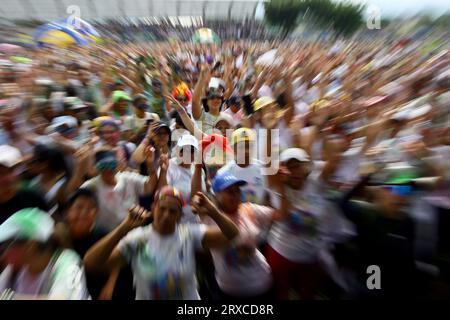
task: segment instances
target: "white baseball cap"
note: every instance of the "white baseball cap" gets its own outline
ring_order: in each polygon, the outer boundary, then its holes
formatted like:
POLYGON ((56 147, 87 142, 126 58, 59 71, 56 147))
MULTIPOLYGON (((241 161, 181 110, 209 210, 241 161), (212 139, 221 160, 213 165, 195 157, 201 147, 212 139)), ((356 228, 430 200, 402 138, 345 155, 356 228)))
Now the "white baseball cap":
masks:
POLYGON ((0 145, 0 165, 10 168, 13 167, 21 162, 22 158, 20 151, 16 148, 9 145, 0 145))
POLYGON ((177 147, 181 149, 182 148, 185 146, 193 146, 197 151, 199 142, 198 141, 194 136, 189 134, 186 134, 181 136, 177 143, 177 147))
POLYGON ((231 127, 235 127, 235 123, 231 115, 221 112, 219 116, 214 123, 214 127, 215 126, 221 121, 224 121, 228 123, 231 127))
POLYGON ((309 156, 307 154, 303 149, 297 148, 289 148, 285 150, 280 154, 280 161, 282 162, 286 162, 292 159, 295 159, 301 162, 309 162, 310 160, 309 156))

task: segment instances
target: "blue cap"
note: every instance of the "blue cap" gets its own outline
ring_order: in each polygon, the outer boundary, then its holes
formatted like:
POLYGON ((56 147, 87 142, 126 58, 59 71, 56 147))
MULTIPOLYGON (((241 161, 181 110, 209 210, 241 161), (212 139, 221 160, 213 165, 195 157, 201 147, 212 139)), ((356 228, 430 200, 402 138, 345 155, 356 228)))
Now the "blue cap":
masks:
POLYGON ((243 180, 239 179, 232 174, 228 172, 224 172, 215 176, 214 180, 213 178, 212 186, 214 193, 217 193, 222 191, 225 189, 234 185, 242 186, 247 184, 247 182, 243 180))

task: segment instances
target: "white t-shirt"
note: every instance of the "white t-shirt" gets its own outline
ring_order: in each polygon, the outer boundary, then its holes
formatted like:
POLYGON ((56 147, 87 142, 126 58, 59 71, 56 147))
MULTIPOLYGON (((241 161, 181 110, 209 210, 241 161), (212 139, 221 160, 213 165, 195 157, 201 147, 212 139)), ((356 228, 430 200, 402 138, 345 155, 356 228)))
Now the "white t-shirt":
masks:
POLYGON ((270 267, 263 255, 257 248, 263 230, 268 230, 274 210, 269 207, 261 206, 249 203, 243 203, 235 216, 229 215, 228 217, 233 220, 239 229, 239 236, 233 240, 231 247, 224 249, 215 249, 211 250, 216 272, 216 279, 221 290, 230 295, 241 297, 247 297, 259 295, 269 290, 272 284, 272 277, 270 267))
POLYGON ((205 225, 199 224, 184 224, 177 226, 173 234, 165 236, 158 234, 154 229, 152 225, 138 228, 132 231, 118 243, 118 249, 123 257, 132 265, 137 300, 200 300, 197 290, 195 259, 195 250, 202 249, 202 242, 206 229, 205 225))
POLYGON ((245 201, 260 204, 264 203, 264 199, 267 182, 266 183, 266 178, 262 173, 263 167, 255 161, 245 168, 238 166, 235 160, 233 160, 217 171, 219 175, 224 172, 229 172, 234 175, 234 176, 247 182, 247 185, 243 186, 242 190, 245 195, 245 201))
POLYGON ((96 193, 99 204, 99 209, 97 223, 100 227, 110 231, 112 230, 120 224, 128 214, 128 210, 134 205, 139 203, 139 196, 144 195, 144 187, 148 177, 132 172, 120 172, 116 174, 116 178, 117 184, 113 187, 107 185, 103 182, 100 176, 98 176, 87 181, 82 185, 82 188, 87 188, 92 190, 96 193))
MULTIPOLYGON (((286 194, 287 198, 291 206, 290 215, 286 220, 274 222, 268 236, 268 244, 282 256, 291 261, 301 263, 313 263, 318 261, 320 251, 326 248, 327 244, 332 241, 337 241, 343 237, 352 233, 351 227, 348 223, 330 203, 324 199, 324 195, 325 187, 318 180, 319 178, 317 173, 312 173, 308 178, 304 186, 301 190, 295 190, 287 187, 286 194)), ((276 208, 280 208, 280 199, 276 192, 271 191, 271 204, 276 208)))
POLYGON ((205 112, 203 109, 201 117, 196 121, 197 127, 201 129, 205 134, 212 134, 213 132, 215 123, 219 117, 221 113, 217 116, 212 115, 210 112, 205 112))
POLYGON ((38 276, 31 277, 26 268, 21 269, 14 281, 12 266, 7 266, 0 275, 0 296, 6 289, 10 289, 19 295, 41 295, 45 296, 49 299, 62 300, 89 300, 90 298, 87 288, 84 270, 82 263, 78 255, 73 250, 65 249, 56 252, 47 266, 38 276))
POLYGON ((347 184, 352 184, 358 181, 359 177, 359 169, 361 164, 365 157, 361 152, 361 148, 351 148, 343 153, 341 161, 337 170, 330 179, 336 182, 347 184))
MULTIPOLYGON (((167 173, 167 181, 168 185, 175 187, 181 194, 184 199, 189 203, 191 196, 191 187, 192 177, 195 169, 193 165, 191 168, 184 168, 177 164, 176 158, 169 159, 169 165, 167 173)), ((183 209, 183 215, 181 219, 180 223, 196 223, 200 222, 197 215, 193 214, 192 209, 190 205, 186 205, 183 209)), ((204 182, 204 176, 202 173, 202 191, 207 190, 204 182)))

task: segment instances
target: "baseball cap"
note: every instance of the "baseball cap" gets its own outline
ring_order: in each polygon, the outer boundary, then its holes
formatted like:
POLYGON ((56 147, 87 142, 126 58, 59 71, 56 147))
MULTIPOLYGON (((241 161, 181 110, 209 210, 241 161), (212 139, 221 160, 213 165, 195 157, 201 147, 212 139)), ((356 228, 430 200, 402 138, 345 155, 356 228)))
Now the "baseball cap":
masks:
POLYGON ((137 94, 133 96, 133 104, 136 105, 139 100, 143 99, 147 100, 146 96, 142 94, 137 94))
POLYGON ((193 146, 197 151, 198 149, 199 142, 193 135, 187 134, 181 136, 177 143, 177 147, 182 148, 185 146, 193 146))
POLYGON ((11 168, 15 166, 21 162, 22 158, 20 151, 16 148, 9 145, 0 145, 0 165, 10 168, 11 168))
POLYGON ((285 150, 280 154, 280 161, 282 162, 286 162, 292 159, 295 159, 301 162, 309 162, 310 160, 309 156, 307 154, 303 149, 297 148, 289 148, 285 150))
POLYGON ((264 96, 257 99, 254 104, 254 111, 257 111, 271 104, 276 102, 273 98, 266 96, 264 96))
POLYGON ((255 138, 255 133, 253 129, 245 128, 239 128, 232 133, 231 141, 231 145, 234 145, 240 142, 250 141, 254 141, 256 137, 255 138))
POLYGON ((73 110, 82 109, 88 107, 77 97, 66 97, 64 100, 64 104, 67 109, 73 110))
POLYGON ((59 116, 61 117, 57 117, 52 120, 51 125, 54 129, 55 128, 65 125, 70 128, 74 128, 77 127, 78 124, 77 119, 71 116, 59 116))
POLYGON ((221 121, 225 121, 233 127, 235 126, 235 124, 233 118, 228 114, 224 113, 220 113, 219 117, 218 117, 214 123, 214 127, 215 126, 221 121))
POLYGON ((223 98, 223 93, 217 88, 209 88, 207 93, 206 98, 207 99, 215 98, 216 97, 223 98))
POLYGON ((54 229, 54 221, 49 214, 37 208, 26 208, 15 213, 0 225, 0 242, 2 242, 13 239, 35 240, 41 242, 47 241, 53 233, 54 229))
POLYGON ((112 99, 114 103, 116 103, 121 100, 131 101, 131 99, 129 95, 124 91, 120 90, 117 90, 113 92, 112 99))
POLYGON ((247 184, 247 182, 243 180, 239 179, 232 174, 228 172, 224 172, 215 176, 214 180, 213 178, 212 186, 214 193, 217 193, 222 191, 234 185, 242 186, 247 184))
POLYGON ((166 124, 162 122, 159 122, 155 129, 155 132, 157 132, 161 130, 166 130, 170 136, 171 132, 170 127, 166 124))

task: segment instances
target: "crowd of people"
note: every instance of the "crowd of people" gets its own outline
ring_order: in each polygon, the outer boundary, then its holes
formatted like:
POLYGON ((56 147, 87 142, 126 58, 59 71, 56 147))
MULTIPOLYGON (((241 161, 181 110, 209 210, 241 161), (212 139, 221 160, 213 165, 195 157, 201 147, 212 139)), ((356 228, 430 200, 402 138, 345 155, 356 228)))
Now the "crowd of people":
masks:
POLYGON ((93 23, 96 29, 103 34, 107 35, 116 41, 121 42, 154 41, 164 41, 168 39, 173 38, 183 41, 190 41, 196 30, 201 27, 212 29, 222 40, 236 40, 247 39, 252 40, 271 39, 275 38, 268 31, 262 21, 258 21, 253 19, 246 19, 242 21, 225 21, 209 20, 195 23, 191 20, 189 24, 182 24, 179 20, 173 23, 168 19, 159 19, 158 22, 147 23, 144 21, 130 21, 126 22, 117 20, 111 20, 93 23))
POLYGON ((376 299, 411 297, 435 298, 450 297, 448 253, 450 153, 450 58, 448 49, 423 54, 414 42, 394 42, 388 46, 347 41, 332 43, 233 40, 217 45, 203 45, 186 42, 160 42, 95 45, 65 48, 43 47, 25 52, 31 63, 14 63, 7 54, 2 56, 0 99, 0 299, 202 299, 209 300, 252 299, 376 299), (370 270, 380 270, 373 278, 370 270))

